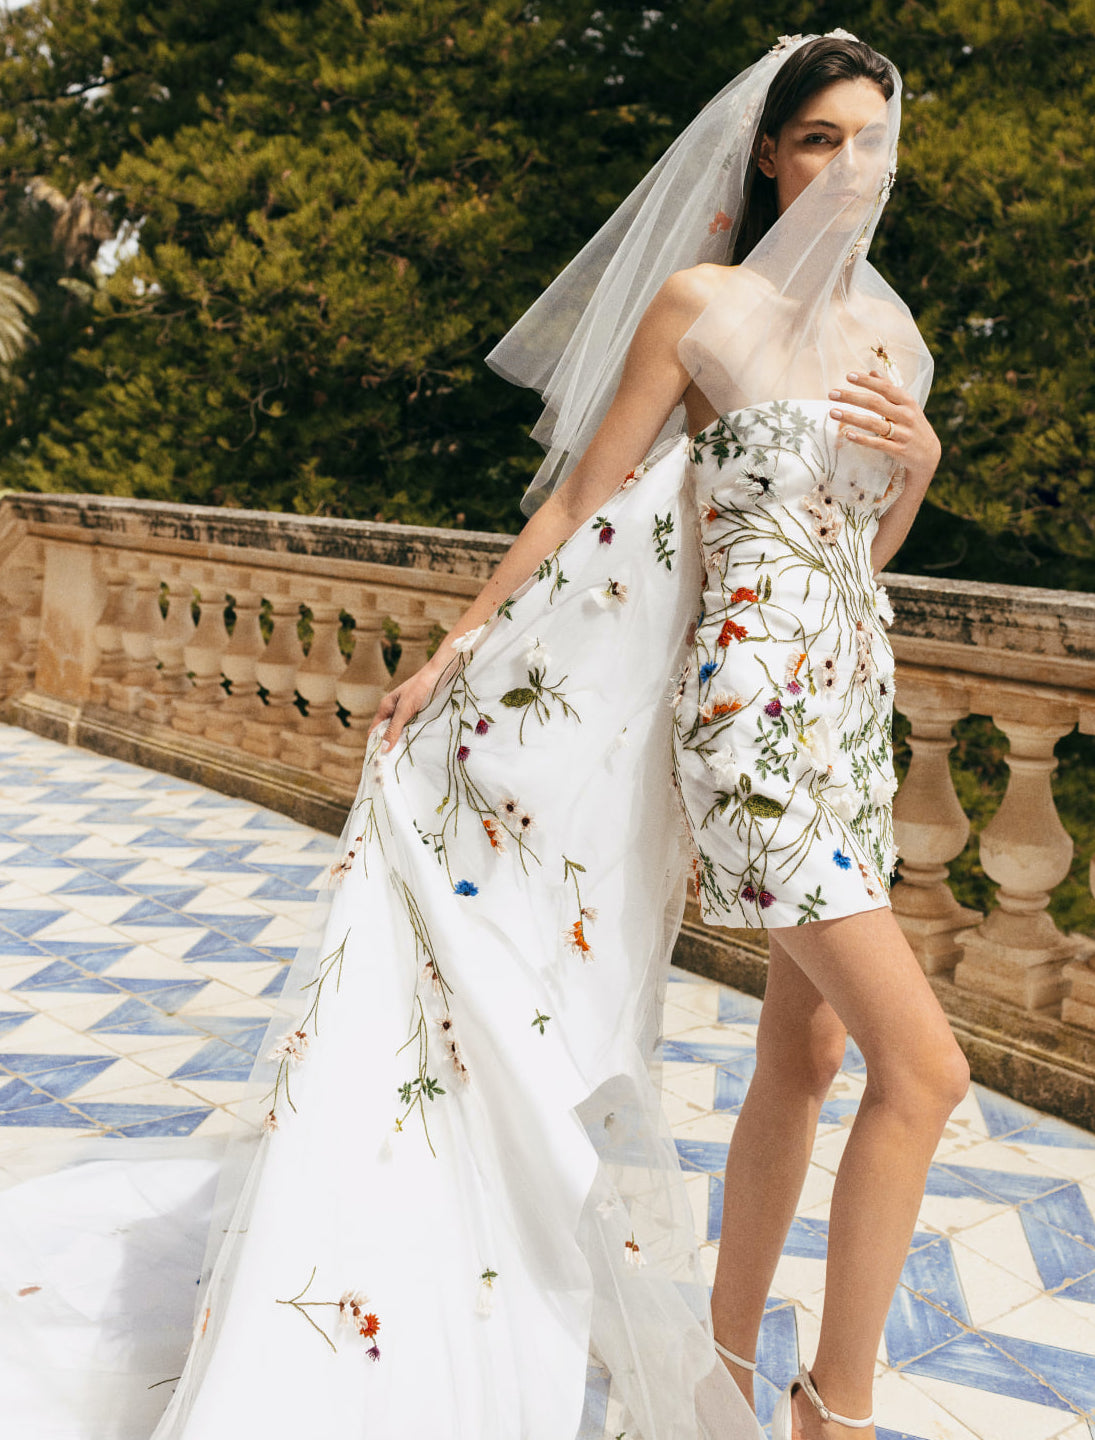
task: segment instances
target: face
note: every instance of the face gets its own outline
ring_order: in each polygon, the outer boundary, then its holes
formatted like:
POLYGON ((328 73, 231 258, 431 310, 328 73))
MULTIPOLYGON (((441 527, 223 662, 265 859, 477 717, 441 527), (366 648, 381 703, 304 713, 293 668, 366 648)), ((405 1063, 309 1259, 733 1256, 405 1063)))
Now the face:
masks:
POLYGON ((776 183, 778 214, 782 214, 825 169, 824 191, 838 201, 872 200, 880 187, 889 157, 886 98, 874 81, 859 78, 835 82, 811 96, 784 125, 776 137, 764 136, 758 158, 758 169, 776 183))

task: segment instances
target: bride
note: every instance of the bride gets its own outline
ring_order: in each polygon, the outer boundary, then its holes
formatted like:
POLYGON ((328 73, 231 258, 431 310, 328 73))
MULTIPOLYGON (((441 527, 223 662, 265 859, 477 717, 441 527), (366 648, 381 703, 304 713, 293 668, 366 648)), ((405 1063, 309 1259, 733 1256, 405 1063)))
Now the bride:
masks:
POLYGON ((867 1085, 834 1187, 824 1316, 817 1356, 780 1397, 772 1435, 787 1440, 870 1433, 873 1364, 937 1139, 969 1076, 941 1011, 889 909, 892 673, 886 594, 873 581, 905 537, 938 462, 939 445, 922 411, 932 365, 908 311, 865 256, 894 177, 900 82, 890 62, 840 30, 826 37, 787 37, 716 97, 489 359, 504 374, 543 393, 546 460, 525 502, 532 516, 491 578, 426 666, 382 701, 315 947, 295 961, 254 1077, 253 1124, 204 1170, 190 1152, 94 1157, 7 1193, 0 1221, 27 1221, 39 1187, 56 1181, 89 1234, 99 1226, 127 1267, 126 1306, 91 1293, 78 1245, 60 1261, 43 1226, 36 1261, 57 1314, 83 1317, 95 1381, 58 1356, 58 1334, 25 1307, 7 1326, 36 1388, 20 1436, 148 1440, 150 1411, 122 1399, 163 1378, 166 1349, 150 1347, 166 1254, 135 1264, 119 1197, 192 1233, 210 1220, 192 1344, 154 1440, 238 1440, 239 1435, 497 1440, 756 1440, 750 1382, 763 1307, 805 1175, 820 1107, 851 1032, 867 1060, 867 1085), (753 1082, 730 1144, 717 1276, 709 1299, 671 1137, 660 1115, 656 1061, 662 999, 688 872, 707 924, 768 928, 771 958, 753 1082))

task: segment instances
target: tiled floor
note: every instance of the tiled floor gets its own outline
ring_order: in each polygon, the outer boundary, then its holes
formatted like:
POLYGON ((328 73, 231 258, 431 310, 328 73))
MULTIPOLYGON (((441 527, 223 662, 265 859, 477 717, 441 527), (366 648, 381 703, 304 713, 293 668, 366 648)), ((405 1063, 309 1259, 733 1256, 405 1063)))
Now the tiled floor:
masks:
MULTIPOLYGON (((206 1134, 223 1124, 264 1029, 268 1007, 303 931, 311 894, 333 854, 334 841, 274 814, 159 775, 0 726, 0 1172, 39 1138, 62 1131, 116 1136, 206 1134)), ((1092 1440, 1095 1425, 1095 1137, 977 1088, 952 1119, 931 1173, 917 1234, 886 1329, 876 1391, 880 1437, 932 1440, 1092 1440)), ((727 1140, 752 1069, 758 1004, 736 993, 678 971, 669 992, 664 1070, 667 1108, 686 1170, 705 1256, 713 1272, 727 1140)), ((828 1203, 835 1171, 863 1082, 863 1063, 852 1047, 825 1109, 815 1158, 779 1271, 760 1348, 759 1409, 767 1421, 777 1389, 813 1350, 819 1323, 828 1203)))

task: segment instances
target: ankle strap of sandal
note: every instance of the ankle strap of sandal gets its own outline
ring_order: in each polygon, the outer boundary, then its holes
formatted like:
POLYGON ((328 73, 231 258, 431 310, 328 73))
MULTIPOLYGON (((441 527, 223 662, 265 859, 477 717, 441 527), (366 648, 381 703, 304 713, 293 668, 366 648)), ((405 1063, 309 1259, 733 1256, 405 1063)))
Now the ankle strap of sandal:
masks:
POLYGON ((832 1421, 849 1428, 858 1429, 866 1429, 874 1423, 874 1412, 864 1419, 854 1419, 838 1414, 825 1405, 817 1391, 807 1368, 803 1365, 796 1380, 824 1422, 832 1421))
POLYGON ((715 1340, 714 1345, 716 1350, 719 1354, 739 1367, 751 1372, 755 1372, 757 1367, 756 1362, 747 1360, 739 1356, 715 1340))

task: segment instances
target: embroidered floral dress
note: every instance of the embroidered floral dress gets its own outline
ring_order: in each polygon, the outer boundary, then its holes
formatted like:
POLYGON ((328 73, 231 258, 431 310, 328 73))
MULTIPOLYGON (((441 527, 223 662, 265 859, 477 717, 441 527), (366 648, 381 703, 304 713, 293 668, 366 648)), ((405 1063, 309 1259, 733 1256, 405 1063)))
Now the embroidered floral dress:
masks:
POLYGON ((885 905, 894 856, 890 802, 896 788, 891 755, 893 657, 884 628, 893 618, 885 593, 873 580, 869 554, 879 517, 900 493, 886 461, 842 439, 824 401, 783 401, 727 413, 694 437, 688 454, 698 507, 705 575, 702 609, 675 700, 674 745, 676 772, 694 845, 694 879, 705 921, 732 926, 787 926, 849 914, 885 905))

